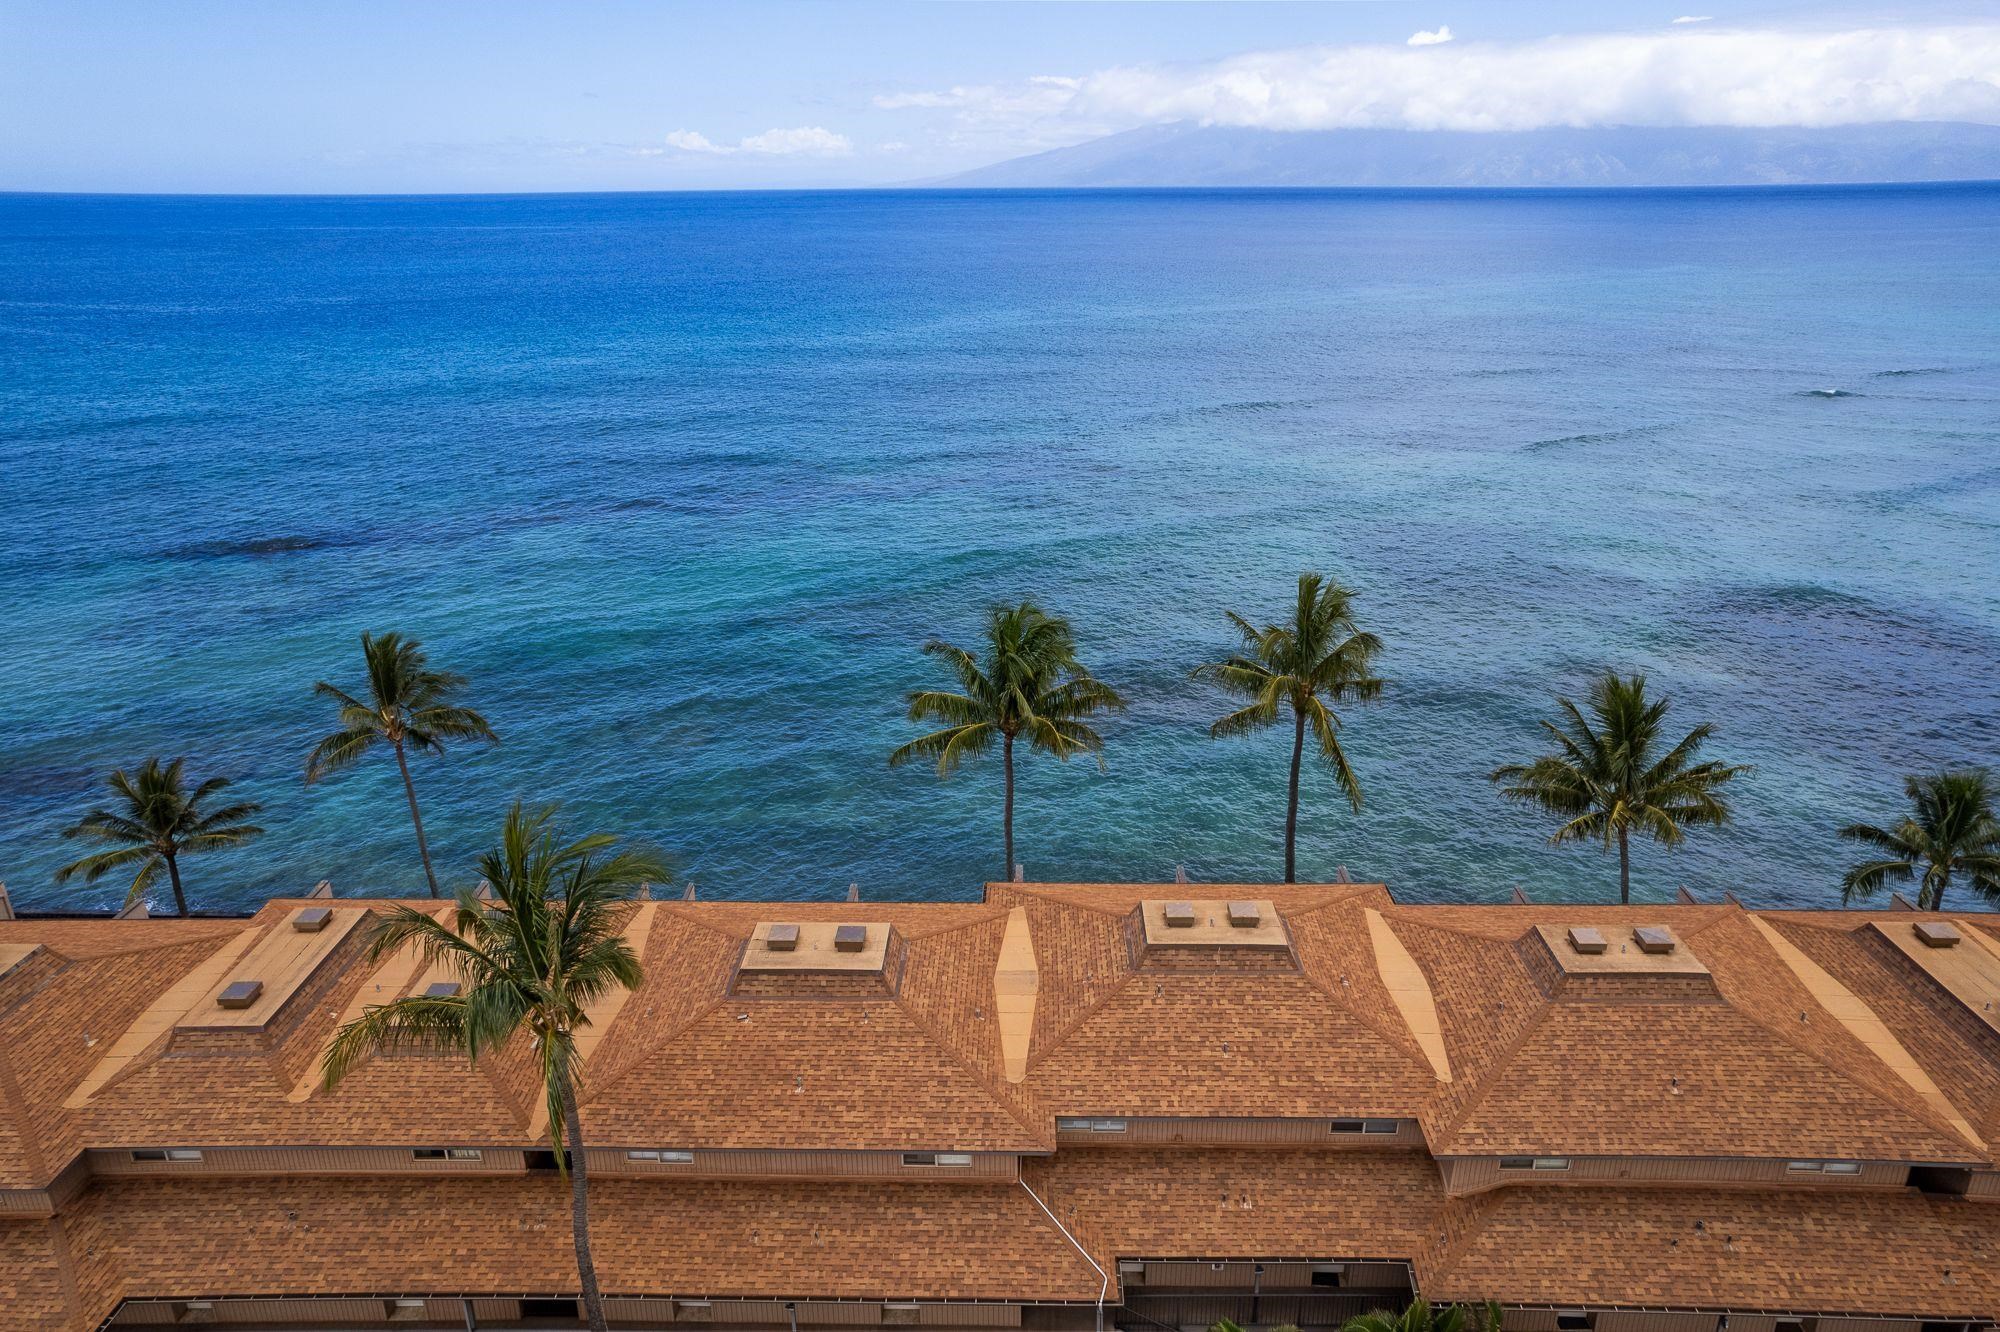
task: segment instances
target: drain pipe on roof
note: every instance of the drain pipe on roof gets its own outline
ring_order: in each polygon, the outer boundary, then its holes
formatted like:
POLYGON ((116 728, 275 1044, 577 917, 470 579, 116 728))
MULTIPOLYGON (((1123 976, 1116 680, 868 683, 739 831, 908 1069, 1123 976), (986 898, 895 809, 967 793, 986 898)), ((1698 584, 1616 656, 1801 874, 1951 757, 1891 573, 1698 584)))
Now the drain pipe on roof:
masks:
POLYGON ((1017 1175, 1017 1181, 1048 1217, 1064 1237, 1101 1277, 1101 1285, 1096 1307, 1096 1332, 1103 1332, 1103 1310, 1109 1284, 1108 1274, 1078 1241, 1027 1183, 1017 1175))

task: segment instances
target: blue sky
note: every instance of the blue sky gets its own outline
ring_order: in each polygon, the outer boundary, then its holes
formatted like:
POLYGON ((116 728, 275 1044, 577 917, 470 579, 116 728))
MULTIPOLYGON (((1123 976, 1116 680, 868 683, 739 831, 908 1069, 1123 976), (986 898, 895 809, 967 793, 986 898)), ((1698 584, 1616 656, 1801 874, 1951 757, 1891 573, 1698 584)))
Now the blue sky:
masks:
POLYGON ((1863 6, 1740 4, 1727 0, 1570 3, 1431 3, 1427 0, 1266 3, 1035 2, 767 3, 260 3, 0 0, 0 189, 229 192, 474 191, 818 186, 913 181, 1153 122, 1192 119, 1286 130, 1366 125, 1411 128, 1517 128, 1577 123, 1838 123, 1860 119, 1969 119, 2000 123, 2000 1, 1863 6))

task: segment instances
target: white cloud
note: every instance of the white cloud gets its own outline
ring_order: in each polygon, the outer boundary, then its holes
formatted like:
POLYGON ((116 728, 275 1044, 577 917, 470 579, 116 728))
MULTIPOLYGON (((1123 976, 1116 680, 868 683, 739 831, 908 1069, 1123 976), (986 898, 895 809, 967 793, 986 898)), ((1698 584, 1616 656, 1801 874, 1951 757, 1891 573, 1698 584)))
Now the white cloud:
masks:
POLYGON ((1674 18, 1671 22, 1677 25, 1704 23, 1712 21, 1713 16, 1701 15, 1684 15, 1674 18))
POLYGON ((1411 35, 1407 40, 1406 46, 1419 47, 1448 43, 1455 40, 1448 25, 1441 25, 1437 30, 1421 30, 1411 35))
POLYGON ((1009 86, 968 86, 876 98, 877 107, 947 108, 961 131, 1006 136, 1019 145, 1066 142, 1140 124, 1181 121, 1287 130, 1354 128, 1518 130, 1555 126, 1635 125, 1816 126, 1893 120, 1969 120, 2000 124, 2000 22, 1945 26, 1811 31, 1681 25, 1645 32, 1568 36, 1516 42, 1458 42, 1422 49, 1388 45, 1321 46, 1253 53, 1202 63, 1113 67, 1078 78, 1047 77, 1009 86))
MULTIPOLYGON (((714 155, 748 154, 772 156, 845 156, 853 153, 852 144, 846 137, 817 126, 786 129, 774 129, 744 138, 734 145, 720 144, 695 131, 677 130, 664 135, 665 145, 687 153, 714 155)), ((641 155, 654 155, 657 150, 640 149, 641 155)))
POLYGON ((714 143, 700 133, 690 131, 676 130, 664 136, 665 143, 670 147, 686 152, 710 154, 725 154, 735 150, 714 143))
POLYGON ((852 153, 852 144, 845 136, 817 126, 786 129, 774 129, 742 139, 737 147, 743 152, 768 155, 845 156, 852 153))

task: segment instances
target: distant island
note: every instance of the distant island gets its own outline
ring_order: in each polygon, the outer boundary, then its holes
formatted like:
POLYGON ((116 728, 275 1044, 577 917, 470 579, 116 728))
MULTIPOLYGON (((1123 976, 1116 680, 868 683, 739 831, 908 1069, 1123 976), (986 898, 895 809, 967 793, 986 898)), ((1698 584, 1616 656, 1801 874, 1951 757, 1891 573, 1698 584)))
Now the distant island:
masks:
POLYGON ((1500 132, 1379 130, 1281 131, 1181 123, 1145 127, 924 183, 937 186, 992 188, 1191 187, 1611 187, 1893 183, 2000 179, 2000 126, 1952 122, 1898 122, 1824 128, 1639 127, 1563 128, 1500 132))

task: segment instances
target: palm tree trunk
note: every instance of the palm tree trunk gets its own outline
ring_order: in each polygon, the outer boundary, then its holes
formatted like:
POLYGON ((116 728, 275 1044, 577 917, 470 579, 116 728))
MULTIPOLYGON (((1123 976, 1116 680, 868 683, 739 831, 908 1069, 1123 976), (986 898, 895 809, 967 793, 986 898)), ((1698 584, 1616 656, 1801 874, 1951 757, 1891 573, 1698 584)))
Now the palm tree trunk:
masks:
POLYGON ((1015 782, 1013 758, 1014 736, 1010 733, 1003 737, 1003 755, 1005 775, 1003 826, 1005 858, 1003 880, 1011 882, 1015 875, 1013 824, 1015 796, 1015 782))
POLYGON ((185 918, 188 914, 188 908, 178 870, 176 857, 169 852, 163 857, 168 869, 172 891, 175 901, 178 915, 185 918))
POLYGON ((1628 831, 1622 824, 1618 831, 1620 862, 1621 903, 1629 905, 1630 900, 1629 852, 1628 831))
POLYGON ((568 1151, 572 1198, 572 1225, 578 1272, 588 1325, 592 1332, 608 1332, 590 1245, 588 1209, 588 1183, 580 1115, 573 1087, 566 1079, 561 1090, 565 1145, 568 1151))
POLYGON ((1931 898, 1928 909, 1932 911, 1942 911, 1942 904, 1946 888, 1949 882, 1949 870, 1939 875, 1931 892, 1931 898))
POLYGON ((1305 714, 1295 707, 1295 734, 1290 773, 1287 817, 1285 831, 1285 862, 1284 883, 1296 883, 1295 854, 1296 836, 1299 802, 1299 788, 1306 723, 1305 714))
POLYGON ((439 886, 432 867, 413 783, 407 763, 403 742, 399 739, 394 742, 394 749, 401 773, 430 896, 435 899, 440 896, 439 886))

